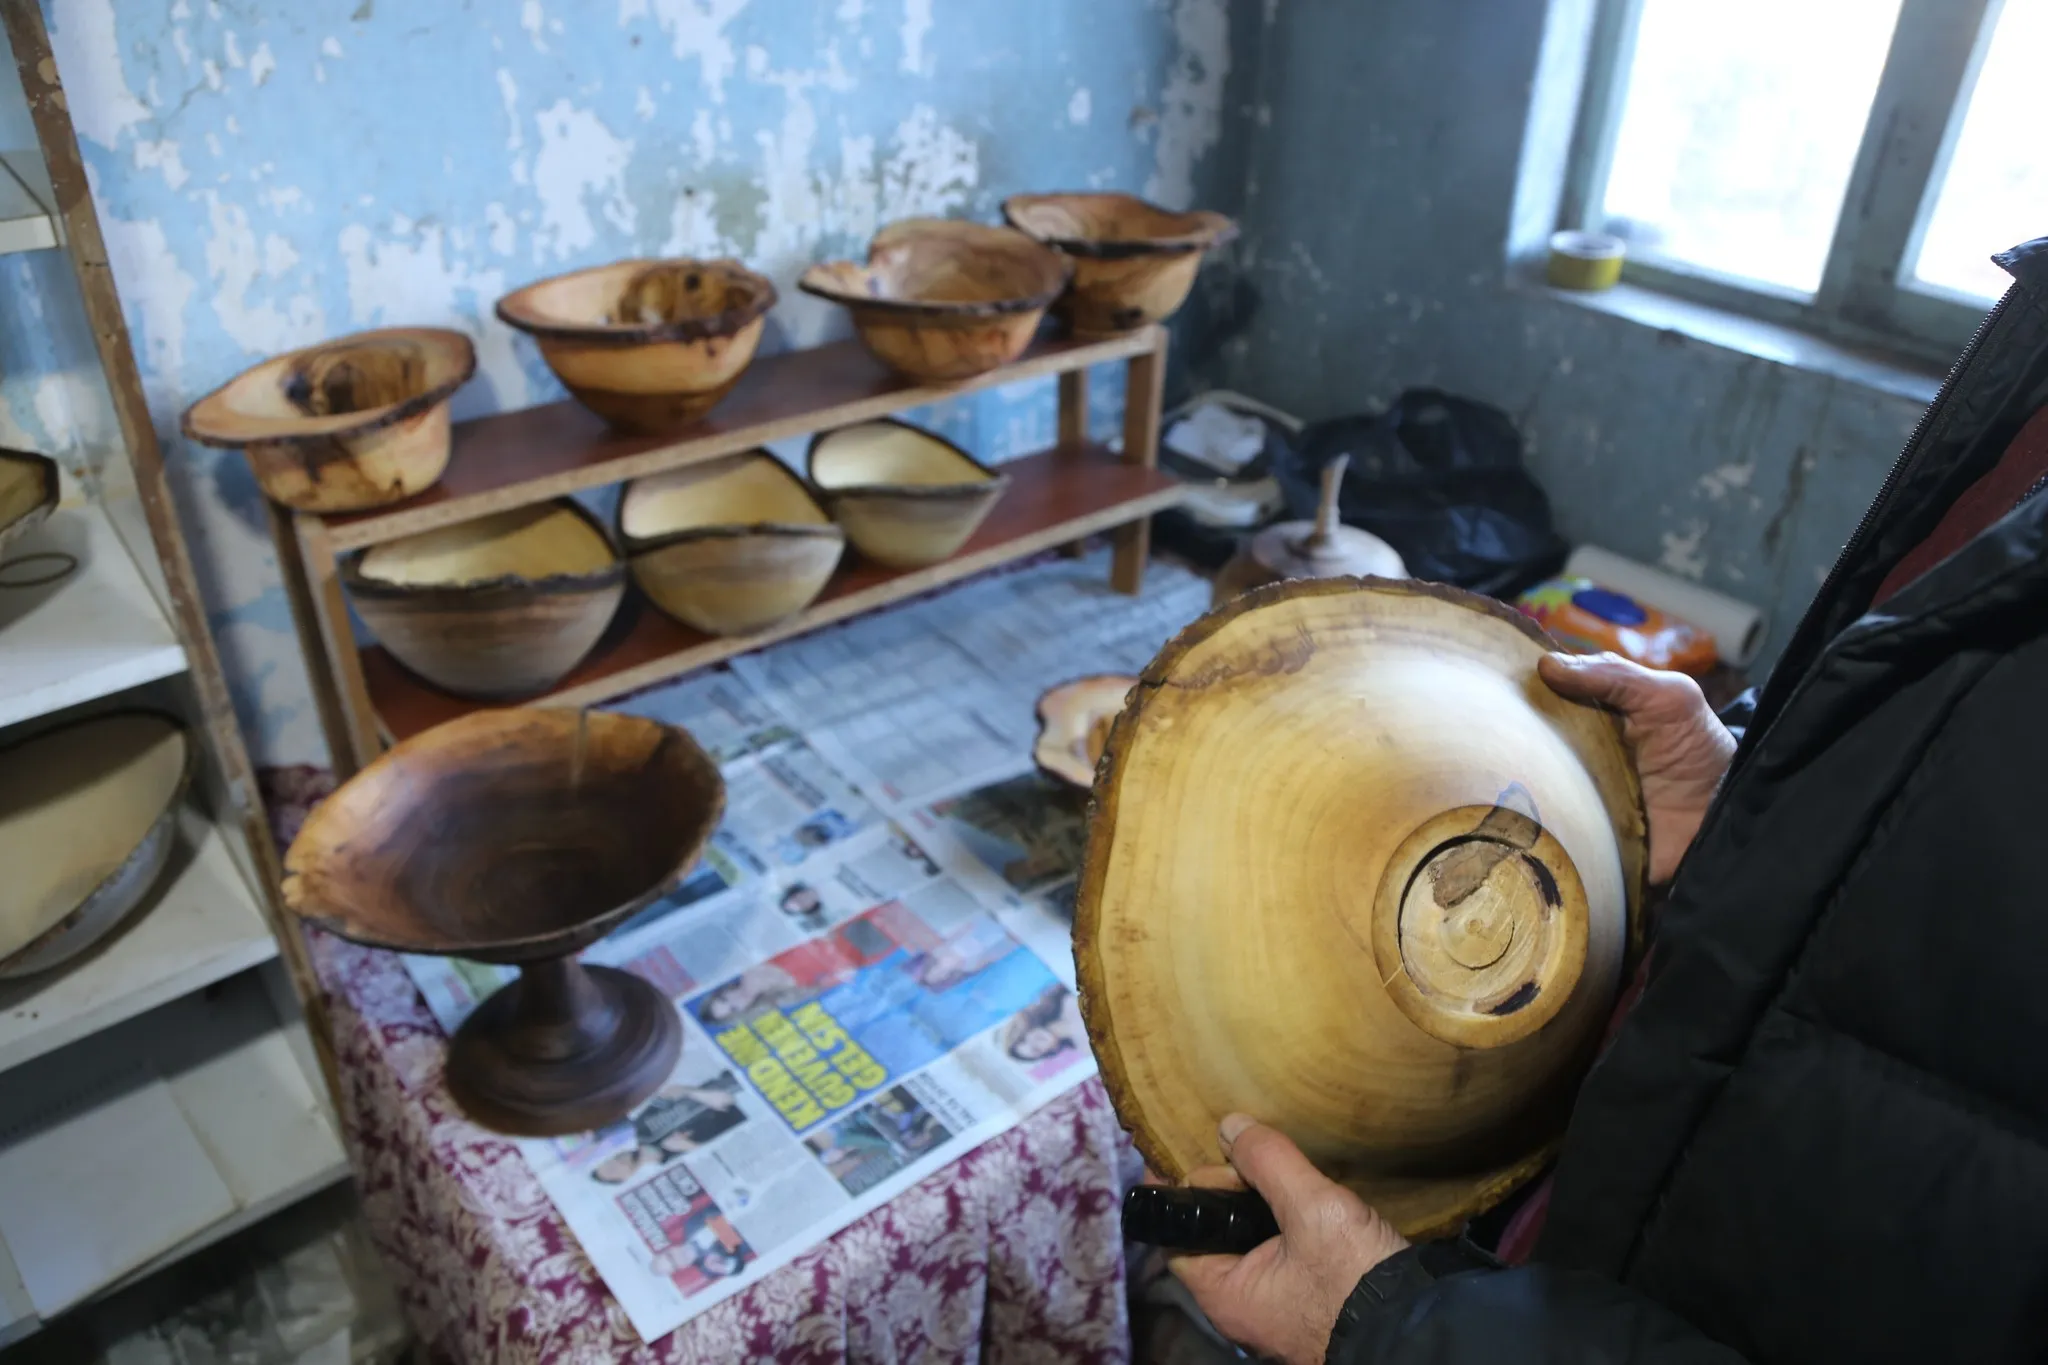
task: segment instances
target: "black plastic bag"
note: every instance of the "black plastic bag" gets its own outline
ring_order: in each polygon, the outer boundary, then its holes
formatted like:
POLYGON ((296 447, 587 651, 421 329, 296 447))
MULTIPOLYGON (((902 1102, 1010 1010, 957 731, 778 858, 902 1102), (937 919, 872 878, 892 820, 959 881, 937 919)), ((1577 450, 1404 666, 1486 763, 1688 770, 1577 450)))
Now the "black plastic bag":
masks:
POLYGON ((1275 470, 1293 519, 1314 517, 1321 469, 1339 454, 1351 456, 1340 494, 1341 519, 1381 537, 1401 554, 1411 575, 1505 598, 1559 571, 1569 548, 1553 527, 1548 497, 1522 465, 1522 442, 1507 414, 1491 406, 1428 388, 1405 391, 1388 411, 1340 417, 1308 426, 1290 448, 1276 453, 1275 470))

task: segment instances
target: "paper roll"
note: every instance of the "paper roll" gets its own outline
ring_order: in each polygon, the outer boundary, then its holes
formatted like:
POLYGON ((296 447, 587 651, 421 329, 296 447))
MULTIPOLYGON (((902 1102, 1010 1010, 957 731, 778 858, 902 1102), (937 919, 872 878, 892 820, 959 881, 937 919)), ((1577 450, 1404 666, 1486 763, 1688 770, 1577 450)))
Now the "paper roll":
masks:
POLYGON ((1768 620, 1762 609, 1596 546, 1582 544, 1572 552, 1563 570, 1567 575, 1583 577, 1679 618, 1713 635, 1721 660, 1736 667, 1745 667, 1757 658, 1767 634, 1768 620))

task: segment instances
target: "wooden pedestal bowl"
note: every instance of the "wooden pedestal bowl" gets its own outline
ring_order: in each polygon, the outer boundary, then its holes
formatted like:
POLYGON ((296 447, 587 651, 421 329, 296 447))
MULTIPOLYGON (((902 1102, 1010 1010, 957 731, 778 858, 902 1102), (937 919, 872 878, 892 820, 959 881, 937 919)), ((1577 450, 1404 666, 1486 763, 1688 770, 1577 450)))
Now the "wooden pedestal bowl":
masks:
POLYGON ((668 892, 691 868, 723 812, 724 788, 717 766, 685 731, 643 718, 555 709, 481 711, 416 735, 373 761, 313 811, 285 856, 284 902, 309 923, 371 947, 519 965, 522 976, 487 999, 455 1032, 446 1062, 449 1092, 469 1117, 498 1132, 536 1137, 581 1132, 619 1120, 668 1080, 680 1052, 682 1027, 672 1002, 652 985, 624 971, 578 963, 575 954, 668 892))
POLYGON ((119 711, 70 722, 0 751, 0 900, 0 979, 56 969, 93 946, 143 905, 166 869, 177 842, 178 811, 196 765, 196 747, 183 727, 169 716, 147 711, 119 711))
POLYGON ((47 519, 60 500, 60 481, 55 461, 34 452, 0 449, 0 550, 47 519))
POLYGON ((495 311, 505 323, 533 335, 547 364, 578 401, 618 428, 639 433, 666 433, 684 427, 710 411, 733 387, 755 354, 767 314, 778 298, 773 282, 732 260, 632 259, 535 282, 499 300, 495 311))
POLYGON ((373 546, 342 561, 341 577, 365 623, 399 662, 435 686, 459 696, 484 700, 511 700, 538 695, 560 682, 595 646, 616 613, 625 589, 625 567, 597 520, 566 497, 373 546))
POLYGON ((845 538, 796 476, 768 452, 757 450, 632 481, 620 499, 618 522, 635 581, 659 608, 682 622, 712 635, 739 635, 765 629, 808 607, 824 588, 843 553, 845 538))
POLYGON ((1520 614, 1489 600, 1427 583, 1301 579, 1251 591, 1184 630, 1148 667, 1109 737, 1077 900, 1075 942, 1085 1020, 1117 1111, 1153 1170, 1173 1180, 1220 1157, 1215 1125, 1238 1110, 1284 1129, 1325 1173, 1351 1186, 1409 1236, 1442 1234, 1482 1210, 1537 1170, 1553 1149, 1636 946, 1645 884, 1645 817, 1637 778, 1616 717, 1558 699, 1535 675, 1549 640, 1520 614))
POLYGON ((376 507, 403 500, 433 485, 447 465, 450 437, 449 398, 475 371, 472 341, 460 332, 431 328, 395 328, 361 333, 273 358, 245 372, 189 407, 182 421, 186 436, 209 445, 243 449, 261 489, 273 501, 302 511, 333 513, 376 507))
POLYGON ((1114 721, 1123 709, 1129 692, 1139 681, 1131 675, 1098 675, 1080 678, 1050 689, 1039 699, 1036 709, 1040 729, 1032 755, 1040 771, 1083 792, 1091 788, 1114 721))
POLYGON ((1404 560, 1389 543, 1362 529, 1343 525, 1339 518, 1339 493, 1350 456, 1341 454, 1323 466, 1318 511, 1314 520, 1276 523, 1246 539, 1214 579, 1211 605, 1220 605, 1253 588, 1289 579, 1371 577, 1393 579, 1408 576, 1404 560))
POLYGON ((1008 484, 1007 477, 979 463, 963 449, 934 434, 889 418, 818 434, 808 452, 808 476, 821 501, 864 557, 891 567, 912 568, 938 563, 956 553, 982 523, 1008 484))
POLYGON ((1121 193, 1067 193, 1011 196, 1002 205, 1008 223, 1074 259, 1073 282, 1054 308, 1080 336, 1125 333, 1164 319, 1178 310, 1191 290, 1205 252, 1234 240, 1238 229, 1231 219, 1210 211, 1173 212, 1121 193))
POLYGON ((848 307, 859 339, 877 358, 901 374, 920 382, 943 383, 968 379, 1014 361, 1032 341, 1047 308, 1066 286, 1071 267, 1061 255, 1010 229, 950 220, 910 219, 888 225, 872 240, 866 265, 844 260, 812 266, 799 279, 803 291, 848 307))

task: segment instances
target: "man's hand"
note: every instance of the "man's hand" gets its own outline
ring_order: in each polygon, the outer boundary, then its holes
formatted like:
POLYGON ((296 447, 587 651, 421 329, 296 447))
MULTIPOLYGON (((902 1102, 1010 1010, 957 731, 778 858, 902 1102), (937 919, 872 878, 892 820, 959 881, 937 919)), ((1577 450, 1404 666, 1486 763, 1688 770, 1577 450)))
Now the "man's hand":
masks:
POLYGON ((1648 814, 1651 883, 1670 882, 1695 836, 1735 750, 1736 740, 1710 709, 1697 682, 1681 673, 1652 670, 1612 654, 1592 655, 1549 654, 1539 661, 1539 675, 1554 692, 1567 700, 1604 706, 1623 716, 1625 737, 1634 751, 1648 814))
POLYGON ((1191 1173, 1188 1184, 1231 1189, 1247 1183, 1269 1203, 1281 1233, 1245 1255, 1179 1257, 1170 1262, 1171 1271, 1185 1284, 1220 1332, 1262 1356, 1296 1365, 1317 1365, 1322 1361, 1340 1308, 1367 1271, 1410 1244, 1355 1194, 1324 1177, 1285 1135, 1238 1113, 1224 1118, 1218 1132, 1230 1167, 1206 1167, 1191 1173))

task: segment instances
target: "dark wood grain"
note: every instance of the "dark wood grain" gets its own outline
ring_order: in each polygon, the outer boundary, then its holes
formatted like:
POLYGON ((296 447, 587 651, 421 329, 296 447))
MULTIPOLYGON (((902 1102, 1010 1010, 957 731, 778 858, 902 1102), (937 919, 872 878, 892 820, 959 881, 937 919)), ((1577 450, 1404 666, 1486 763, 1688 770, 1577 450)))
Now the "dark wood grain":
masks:
MULTIPOLYGON (((1056 449, 999 466, 1012 483, 969 542, 949 560, 922 569, 892 570, 850 554, 813 606, 768 631, 741 637, 715 637, 694 631, 631 597, 607 636, 541 705, 587 704, 828 624, 1087 534, 1138 519, 1179 500, 1178 481, 1152 468, 1123 461, 1104 448, 1092 446, 1056 449)), ((404 670, 381 647, 362 650, 362 668, 379 721, 395 740, 476 710, 478 705, 439 691, 404 670)))

